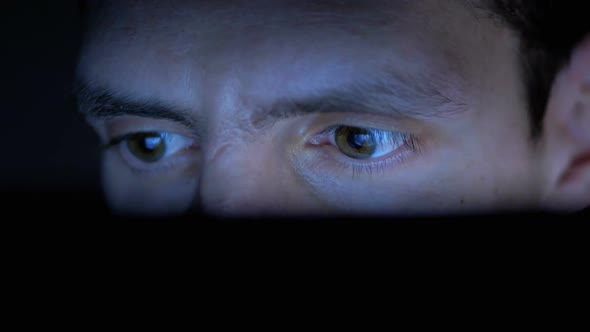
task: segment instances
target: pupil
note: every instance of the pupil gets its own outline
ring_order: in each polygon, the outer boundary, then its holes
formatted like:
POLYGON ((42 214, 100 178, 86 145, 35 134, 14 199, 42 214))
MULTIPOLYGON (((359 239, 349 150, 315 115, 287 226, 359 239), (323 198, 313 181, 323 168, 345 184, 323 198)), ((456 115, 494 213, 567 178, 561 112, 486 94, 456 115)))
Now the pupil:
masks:
POLYGON ((139 159, 146 162, 154 162, 162 158, 166 151, 164 139, 159 133, 137 133, 128 138, 127 143, 130 152, 139 159))
POLYGON ((378 137, 372 129, 361 128, 346 126, 340 126, 335 133, 335 140, 339 150, 349 157, 356 159, 367 159, 373 156, 378 147, 378 137))
POLYGON ((373 136, 365 129, 357 128, 352 130, 348 136, 347 140, 349 145, 353 148, 359 150, 369 148, 373 146, 374 144, 373 136))

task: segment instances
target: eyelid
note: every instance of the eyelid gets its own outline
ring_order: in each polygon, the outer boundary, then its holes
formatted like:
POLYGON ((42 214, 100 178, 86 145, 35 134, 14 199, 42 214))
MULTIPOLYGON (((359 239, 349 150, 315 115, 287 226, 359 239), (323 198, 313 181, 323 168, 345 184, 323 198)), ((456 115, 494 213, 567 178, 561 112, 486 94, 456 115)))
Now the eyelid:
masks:
MULTIPOLYGON (((399 131, 387 130, 361 126, 337 125, 332 125, 315 135, 313 135, 309 141, 310 144, 315 145, 319 145, 323 143, 322 140, 333 137, 338 129, 342 127, 362 128, 370 131, 377 136, 378 143, 383 144, 385 143, 390 144, 403 143, 403 140, 412 138, 412 135, 399 131)), ((332 145, 336 142, 331 141, 332 145)))
POLYGON ((116 146, 122 143, 131 135, 139 133, 140 132, 132 132, 134 133, 130 133, 122 135, 117 136, 108 140, 107 143, 102 145, 102 148, 106 150, 116 146))
POLYGON ((396 130, 378 129, 370 126, 358 125, 339 124, 330 126, 316 134, 311 136, 308 140, 308 144, 315 148, 316 153, 321 153, 321 162, 310 165, 307 167, 326 167, 331 166, 333 172, 333 167, 337 165, 338 171, 351 171, 353 179, 363 174, 373 175, 377 172, 385 172, 393 167, 406 161, 414 154, 420 153, 420 141, 412 134, 396 130), (354 159, 345 155, 330 141, 330 137, 338 128, 343 126, 359 128, 391 133, 397 136, 395 139, 400 141, 399 147, 395 149, 390 153, 373 158, 365 159, 354 159), (328 150, 324 147, 328 145, 328 150))
POLYGON ((148 130, 144 131, 136 131, 130 132, 126 134, 117 136, 111 139, 105 144, 101 147, 107 149, 122 143, 131 136, 136 134, 149 133, 160 134, 165 141, 169 143, 172 138, 177 137, 181 137, 185 139, 190 141, 195 142, 195 140, 185 136, 185 135, 173 133, 162 131, 155 131, 148 130))
POLYGON ((108 142, 103 148, 108 149, 115 148, 115 153, 132 169, 138 173, 160 172, 174 167, 191 159, 190 153, 186 154, 182 152, 189 150, 198 150, 199 147, 194 140, 183 135, 173 133, 158 131, 136 131, 115 137, 108 142), (177 146, 170 151, 167 150, 162 159, 152 163, 141 161, 130 152, 126 144, 122 144, 131 136, 140 133, 155 133, 162 134, 166 144, 170 144, 174 139, 182 138, 182 144, 177 146))
POLYGON ((191 128, 187 128, 174 122, 168 120, 129 115, 124 115, 103 120, 95 125, 102 133, 102 141, 105 146, 118 138, 123 138, 127 135, 132 134, 150 132, 163 132, 180 135, 192 139, 198 144, 202 142, 200 133, 191 128))

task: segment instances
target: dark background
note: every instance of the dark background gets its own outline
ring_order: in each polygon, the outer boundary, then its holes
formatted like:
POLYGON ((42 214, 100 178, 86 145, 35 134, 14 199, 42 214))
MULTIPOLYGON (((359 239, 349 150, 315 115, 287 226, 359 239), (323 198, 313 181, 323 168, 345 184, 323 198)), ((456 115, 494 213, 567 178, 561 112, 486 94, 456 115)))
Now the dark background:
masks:
POLYGON ((24 198, 44 199, 57 201, 56 197, 85 201, 93 204, 102 203, 99 181, 99 151, 98 138, 77 112, 71 95, 72 83, 83 30, 83 21, 78 1, 74 0, 53 1, 10 1, 2 3, 2 44, 3 118, 1 127, 2 157, 0 164, 0 181, 3 194, 20 201, 24 198))
POLYGON ((82 23, 77 1, 15 1, 10 7, 10 15, 3 30, 8 36, 8 46, 3 53, 4 81, 9 86, 8 103, 4 112, 8 113, 8 122, 3 130, 4 139, 1 181, 11 187, 25 187, 30 189, 71 190, 88 188, 97 184, 98 162, 97 138, 76 112, 74 103, 70 97, 71 85, 82 33, 82 23))

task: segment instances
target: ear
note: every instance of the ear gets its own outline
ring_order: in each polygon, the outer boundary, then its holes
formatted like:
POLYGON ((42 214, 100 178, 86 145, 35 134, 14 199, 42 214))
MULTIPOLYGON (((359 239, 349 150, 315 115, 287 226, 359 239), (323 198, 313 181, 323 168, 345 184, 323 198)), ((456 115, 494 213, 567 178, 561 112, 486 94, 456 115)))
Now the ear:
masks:
POLYGON ((570 63, 560 71, 553 84, 544 121, 543 152, 546 179, 544 205, 551 209, 570 212, 582 210, 590 206, 590 35, 573 51, 570 63))

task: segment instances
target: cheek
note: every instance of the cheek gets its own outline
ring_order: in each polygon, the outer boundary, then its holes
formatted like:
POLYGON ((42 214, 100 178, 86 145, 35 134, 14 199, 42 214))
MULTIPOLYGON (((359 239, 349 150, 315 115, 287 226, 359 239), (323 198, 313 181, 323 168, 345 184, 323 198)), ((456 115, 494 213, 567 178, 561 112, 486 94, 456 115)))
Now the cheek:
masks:
POLYGON ((464 162, 454 164, 455 169, 448 173, 454 175, 453 181, 462 193, 462 198, 458 201, 464 205, 473 205, 488 209, 509 209, 522 207, 527 208, 539 199, 539 188, 538 177, 539 165, 535 163, 536 155, 534 150, 528 139, 528 127, 520 125, 503 125, 501 121, 498 126, 494 126, 494 122, 488 121, 486 125, 477 128, 476 132, 471 131, 465 139, 458 143, 460 153, 455 157, 464 162))
POLYGON ((112 151, 104 152, 102 166, 102 182, 107 201, 112 210, 118 213, 134 215, 146 215, 150 216, 182 214, 195 204, 199 181, 199 177, 195 174, 198 170, 197 165, 190 165, 176 171, 163 174, 138 174, 133 171, 119 158, 112 151))

